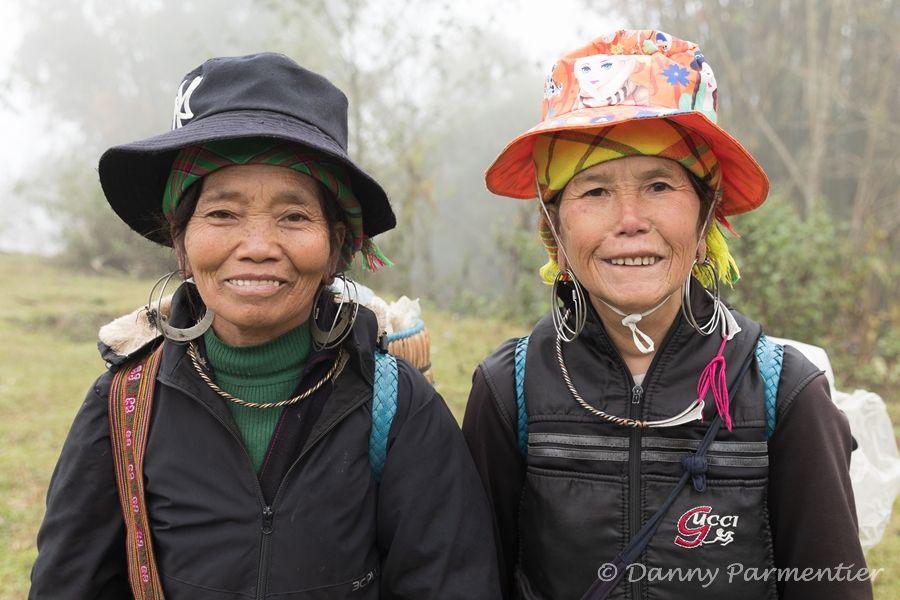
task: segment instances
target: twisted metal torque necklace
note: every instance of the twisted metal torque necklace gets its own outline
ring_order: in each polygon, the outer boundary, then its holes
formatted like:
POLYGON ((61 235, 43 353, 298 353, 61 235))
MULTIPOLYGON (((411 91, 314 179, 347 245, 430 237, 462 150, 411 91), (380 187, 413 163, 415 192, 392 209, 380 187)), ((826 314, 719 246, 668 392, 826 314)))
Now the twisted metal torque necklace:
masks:
POLYGON ((307 398, 318 390, 328 381, 336 378, 342 371, 348 360, 348 354, 341 348, 334 363, 326 374, 310 388, 298 395, 287 400, 271 403, 257 403, 245 401, 226 392, 217 386, 212 380, 201 365, 201 360, 195 343, 191 341, 187 352, 197 373, 210 388, 222 397, 234 403, 244 407, 260 409, 278 408, 295 404, 307 398))
MULTIPOLYGON (((678 414, 665 419, 654 421, 645 421, 631 418, 612 415, 594 407, 584 400, 575 387, 564 361, 562 351, 562 339, 557 335, 556 340, 556 354, 563 379, 571 395, 583 409, 606 421, 620 426, 636 428, 659 427, 671 427, 698 420, 702 420, 702 414, 705 402, 699 398, 691 403, 685 410, 678 414)), ((569 316, 569 308, 562 319, 567 320, 569 316)))

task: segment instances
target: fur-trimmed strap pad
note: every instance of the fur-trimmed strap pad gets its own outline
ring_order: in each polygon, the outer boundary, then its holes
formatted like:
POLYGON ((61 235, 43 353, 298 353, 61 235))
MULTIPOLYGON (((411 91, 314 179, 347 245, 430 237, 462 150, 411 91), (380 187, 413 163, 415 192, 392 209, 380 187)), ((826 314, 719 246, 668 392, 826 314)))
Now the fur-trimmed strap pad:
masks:
MULTIPOLYGON (((131 358, 141 354, 143 350, 149 349, 153 343, 161 337, 160 333, 149 321, 146 307, 140 307, 129 314, 119 317, 100 328, 98 335, 98 348, 102 357, 107 363, 109 367, 119 367, 131 358)), ((166 296, 161 303, 161 312, 164 316, 169 314, 171 307, 172 296, 166 296)))

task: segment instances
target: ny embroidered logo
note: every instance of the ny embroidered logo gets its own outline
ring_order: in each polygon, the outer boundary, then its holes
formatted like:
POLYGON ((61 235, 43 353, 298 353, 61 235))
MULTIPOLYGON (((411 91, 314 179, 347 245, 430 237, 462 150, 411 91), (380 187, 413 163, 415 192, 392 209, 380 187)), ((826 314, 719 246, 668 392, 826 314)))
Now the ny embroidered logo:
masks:
POLYGON ((185 90, 185 85, 189 83, 185 80, 180 86, 174 102, 174 108, 172 126, 172 130, 180 128, 184 125, 184 122, 194 117, 193 113, 190 106, 190 100, 191 96, 203 79, 202 76, 196 76, 190 83, 185 90))
POLYGON ((734 529, 738 526, 739 515, 724 515, 712 514, 712 506, 697 506, 686 511, 679 519, 677 523, 677 534, 673 543, 683 548, 694 548, 709 544, 719 544, 726 546, 734 541, 734 529))

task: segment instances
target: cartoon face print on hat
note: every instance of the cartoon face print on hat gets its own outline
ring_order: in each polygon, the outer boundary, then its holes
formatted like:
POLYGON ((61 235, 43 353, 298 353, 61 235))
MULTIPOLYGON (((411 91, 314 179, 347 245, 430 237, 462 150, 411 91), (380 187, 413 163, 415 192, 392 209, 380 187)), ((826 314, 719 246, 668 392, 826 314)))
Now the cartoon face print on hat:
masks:
POLYGON ((575 109, 587 107, 598 107, 623 104, 638 105, 646 104, 649 99, 649 89, 631 80, 631 76, 638 70, 640 57, 634 56, 617 56, 600 54, 576 59, 574 65, 574 73, 580 87, 580 93, 575 109))
POLYGON ((555 62, 546 77, 544 91, 544 98, 547 99, 553 98, 559 96, 562 91, 562 85, 553 79, 553 74, 557 66, 555 62))
POLYGON ((707 113, 716 111, 717 97, 717 84, 715 76, 711 67, 701 54, 695 62, 699 64, 700 80, 695 95, 694 108, 707 113))
POLYGON ((679 100, 679 108, 683 110, 696 110, 701 112, 715 123, 717 119, 718 95, 718 85, 712 68, 701 52, 696 51, 689 67, 699 74, 693 90, 689 93, 683 94, 679 100))
POLYGON ((656 31, 655 36, 655 43, 659 51, 663 52, 664 54, 668 54, 672 46, 672 37, 668 33, 661 31, 656 31))

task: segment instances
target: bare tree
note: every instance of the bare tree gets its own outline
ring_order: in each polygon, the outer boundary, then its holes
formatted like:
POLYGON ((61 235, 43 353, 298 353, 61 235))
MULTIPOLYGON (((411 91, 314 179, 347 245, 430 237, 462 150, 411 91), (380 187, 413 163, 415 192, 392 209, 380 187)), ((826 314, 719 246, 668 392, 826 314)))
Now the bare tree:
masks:
MULTIPOLYGON (((397 266, 377 278, 378 284, 416 293, 439 295, 439 288, 448 282, 436 272, 447 273, 447 249, 453 245, 447 230, 435 226, 442 205, 449 202, 463 210, 473 210, 474 198, 461 199, 436 184, 448 167, 447 161, 462 161, 469 166, 468 176, 482 171, 488 157, 481 161, 464 147, 471 139, 449 149, 446 145, 460 127, 474 135, 473 123, 478 112, 492 109, 492 92, 510 82, 471 75, 488 73, 499 64, 510 64, 510 75, 517 73, 515 62, 508 62, 508 52, 492 43, 493 33, 488 26, 464 22, 451 4, 408 0, 391 0, 375 3, 358 0, 317 0, 289 3, 270 0, 265 4, 281 15, 284 26, 276 36, 277 44, 296 57, 315 57, 319 63, 312 63, 347 93, 351 108, 351 151, 387 188, 398 219, 398 229, 385 235, 385 248, 397 266)), ((480 245, 488 252, 492 241, 486 229, 480 245)), ((489 14, 479 22, 490 23, 489 14)))

